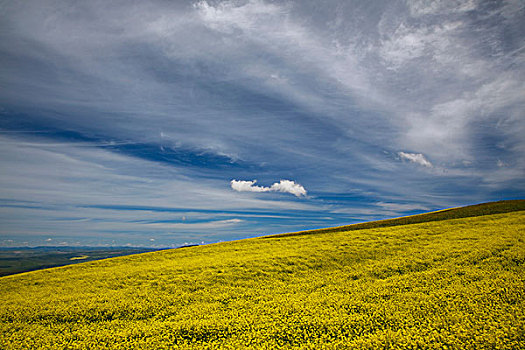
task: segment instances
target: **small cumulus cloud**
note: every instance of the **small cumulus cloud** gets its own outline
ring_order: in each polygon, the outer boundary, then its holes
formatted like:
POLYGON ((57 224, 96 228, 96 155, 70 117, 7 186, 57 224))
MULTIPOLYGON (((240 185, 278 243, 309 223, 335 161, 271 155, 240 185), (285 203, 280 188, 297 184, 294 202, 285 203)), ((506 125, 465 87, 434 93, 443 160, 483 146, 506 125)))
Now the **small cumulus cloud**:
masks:
POLYGON ((298 197, 302 196, 306 196, 307 193, 305 189, 302 185, 298 184, 293 181, 289 180, 282 180, 278 183, 274 183, 270 188, 271 191, 276 191, 281 192, 290 193, 298 197))
POLYGON ((427 167, 432 167, 432 163, 426 159, 426 158, 423 154, 419 153, 410 153, 404 152, 400 151, 402 152, 398 152, 398 156, 402 159, 414 163, 427 167))
POLYGON ((233 180, 229 183, 231 183, 231 188, 236 191, 241 192, 267 192, 271 189, 267 187, 257 186, 255 184, 258 180, 248 181, 237 180, 233 180))
POLYGON ((259 186, 255 185, 258 180, 248 181, 236 180, 232 180, 230 183, 233 190, 240 192, 278 192, 289 193, 294 195, 298 197, 302 196, 306 196, 307 192, 305 188, 301 185, 291 180, 282 180, 273 184, 269 187, 259 186))

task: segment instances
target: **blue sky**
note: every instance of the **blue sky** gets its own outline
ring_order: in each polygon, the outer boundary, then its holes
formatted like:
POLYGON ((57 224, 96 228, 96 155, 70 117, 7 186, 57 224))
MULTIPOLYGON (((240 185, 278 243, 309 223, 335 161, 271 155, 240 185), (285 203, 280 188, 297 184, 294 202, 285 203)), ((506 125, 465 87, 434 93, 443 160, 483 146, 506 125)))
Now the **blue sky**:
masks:
POLYGON ((521 0, 495 1, 260 1, 12 1, 0 1, 0 246, 51 245, 108 245, 169 246, 245 238, 266 234, 346 224, 501 199, 525 198, 525 6, 521 0))

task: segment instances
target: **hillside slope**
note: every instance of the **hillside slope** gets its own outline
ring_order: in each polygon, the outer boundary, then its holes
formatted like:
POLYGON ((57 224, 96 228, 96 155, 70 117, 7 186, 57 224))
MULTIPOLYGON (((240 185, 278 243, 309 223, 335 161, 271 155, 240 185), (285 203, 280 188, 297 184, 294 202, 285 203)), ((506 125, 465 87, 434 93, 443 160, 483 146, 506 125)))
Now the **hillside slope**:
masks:
POLYGON ((270 239, 253 239, 128 256, 4 277, 0 278, 0 349, 84 349, 255 348, 354 349, 401 348, 512 349, 525 348, 525 211, 507 213, 388 227, 334 232, 330 234, 287 236, 270 239))
POLYGON ((525 200, 503 200, 503 201, 484 203, 462 207, 454 208, 450 208, 432 212, 409 216, 390 219, 367 222, 349 225, 296 232, 265 236, 265 238, 273 238, 278 237, 326 233, 374 228, 398 226, 403 225, 427 222, 481 216, 512 212, 525 210, 525 200))

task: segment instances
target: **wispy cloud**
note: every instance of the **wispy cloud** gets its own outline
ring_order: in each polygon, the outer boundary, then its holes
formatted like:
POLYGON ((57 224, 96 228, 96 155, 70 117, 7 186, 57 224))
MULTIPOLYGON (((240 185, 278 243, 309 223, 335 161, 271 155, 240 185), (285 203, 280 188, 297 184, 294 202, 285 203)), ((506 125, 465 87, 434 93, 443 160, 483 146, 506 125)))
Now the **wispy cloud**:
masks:
POLYGON ((243 222, 243 220, 236 218, 232 219, 203 222, 189 223, 182 222, 180 223, 149 223, 144 225, 151 227, 162 229, 181 229, 186 230, 211 229, 215 229, 225 227, 229 227, 243 222))
POLYGON ((388 203, 380 202, 376 204, 376 205, 387 210, 390 210, 394 212, 407 211, 417 211, 415 210, 425 211, 429 210, 429 207, 423 205, 417 204, 395 203, 388 203))
POLYGON ((426 158, 423 154, 419 153, 410 153, 404 152, 400 151, 402 152, 398 152, 399 157, 404 160, 408 160, 410 162, 418 164, 425 167, 432 167, 432 163, 426 159, 426 158))
MULTIPOLYGON (((172 210, 194 219, 191 209, 199 211, 199 223, 235 219, 245 210, 244 223, 216 231, 252 234, 274 230, 300 230, 303 224, 328 225, 379 212, 396 215, 411 206, 432 209, 525 194, 523 175, 525 168, 525 89, 525 37, 521 35, 525 8, 520 0, 499 1, 378 1, 368 7, 355 0, 326 0, 320 9, 318 1, 220 0, 216 1, 70 2, 59 0, 5 1, 0 12, 0 87, 0 117, 0 234, 42 234, 42 240, 69 232, 86 232, 90 236, 123 236, 133 231, 134 239, 152 228, 134 221, 168 220, 172 210), (136 211, 107 209, 112 206, 162 209, 136 211), (309 198, 307 202, 270 194, 278 192, 309 198), (415 171, 408 163, 432 171, 415 171), (253 181, 231 180, 256 178, 267 187, 253 181)), ((154 238, 162 245, 162 229, 157 227, 154 238)), ((193 234, 210 234, 213 228, 199 228, 193 234)))
POLYGON ((270 187, 258 186, 255 185, 257 180, 248 181, 240 180, 231 180, 230 184, 232 189, 239 192, 280 192, 289 193, 294 195, 298 197, 306 196, 307 192, 305 188, 301 185, 291 180, 282 180, 271 185, 270 187))

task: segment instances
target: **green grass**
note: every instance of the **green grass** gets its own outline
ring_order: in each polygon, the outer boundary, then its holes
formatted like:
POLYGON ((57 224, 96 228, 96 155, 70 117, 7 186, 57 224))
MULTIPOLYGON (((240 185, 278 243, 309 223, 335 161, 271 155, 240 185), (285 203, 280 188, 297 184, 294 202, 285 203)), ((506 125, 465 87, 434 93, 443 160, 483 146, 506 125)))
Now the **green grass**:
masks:
POLYGON ((92 349, 101 348, 124 349, 138 348, 145 349, 233 349, 237 348, 372 349, 384 348, 403 349, 525 349, 525 211, 504 213, 396 226, 304 235, 253 239, 128 256, 8 276, 0 278, 0 349, 92 349))

